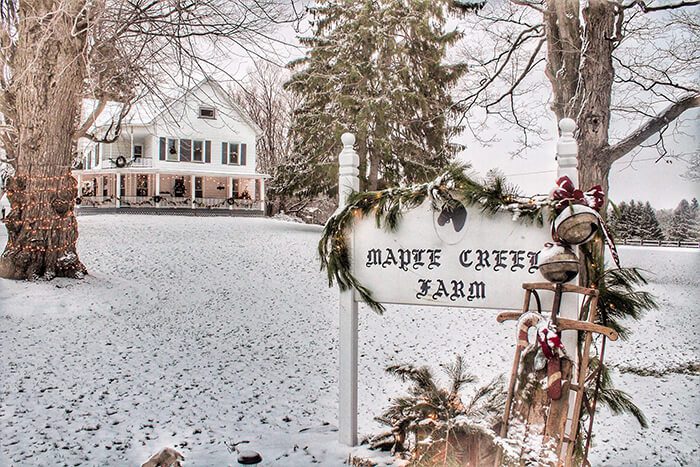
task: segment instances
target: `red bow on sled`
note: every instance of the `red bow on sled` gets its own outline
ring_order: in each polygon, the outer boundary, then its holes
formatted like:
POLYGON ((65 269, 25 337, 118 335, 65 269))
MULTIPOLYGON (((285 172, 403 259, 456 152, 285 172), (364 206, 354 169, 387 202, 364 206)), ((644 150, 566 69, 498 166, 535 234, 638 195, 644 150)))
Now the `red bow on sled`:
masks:
POLYGON ((557 202, 555 207, 558 212, 565 207, 572 204, 578 204, 585 205, 597 211, 603 206, 604 198, 604 193, 600 185, 596 185, 584 193, 582 190, 576 188, 571 180, 568 176, 562 176, 556 181, 556 185, 550 194, 550 197, 557 202))
POLYGON ((550 329, 544 328, 538 333, 537 338, 539 344, 542 350, 543 354, 548 360, 558 355, 559 357, 557 349, 563 349, 564 347, 559 336, 558 336, 556 332, 551 332, 550 336, 550 329))

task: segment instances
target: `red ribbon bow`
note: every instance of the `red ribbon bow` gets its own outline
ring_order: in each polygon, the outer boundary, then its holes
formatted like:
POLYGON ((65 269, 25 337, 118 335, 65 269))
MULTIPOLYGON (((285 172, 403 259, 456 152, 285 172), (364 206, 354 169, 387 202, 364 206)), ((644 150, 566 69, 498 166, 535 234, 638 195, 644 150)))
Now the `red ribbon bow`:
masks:
POLYGON ((537 336, 537 339, 540 346, 546 359, 548 360, 554 357, 556 352, 558 352, 558 349, 563 349, 564 346, 556 332, 552 332, 550 336, 549 329, 545 328, 540 331, 537 336))
POLYGON ((562 176, 556 181, 556 185, 550 194, 551 199, 557 201, 555 208, 558 212, 567 206, 575 204, 579 204, 587 206, 597 211, 602 208, 605 196, 600 185, 596 185, 584 193, 582 190, 576 188, 571 180, 568 176, 562 176))

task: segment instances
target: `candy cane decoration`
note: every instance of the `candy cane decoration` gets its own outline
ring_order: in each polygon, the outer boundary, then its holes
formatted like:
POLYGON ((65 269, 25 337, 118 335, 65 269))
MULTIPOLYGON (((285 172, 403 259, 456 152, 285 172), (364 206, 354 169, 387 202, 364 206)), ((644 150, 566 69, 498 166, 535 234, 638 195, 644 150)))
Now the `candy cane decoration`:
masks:
POLYGON ((528 338, 528 331, 533 326, 537 328, 537 342, 547 360, 547 392, 549 397, 553 400, 557 400, 561 398, 561 382, 562 378, 561 369, 561 354, 564 348, 556 330, 552 329, 548 323, 543 323, 544 318, 542 315, 532 312, 527 312, 522 315, 518 321, 517 334, 517 344, 518 350, 522 351, 530 345, 528 338))
POLYGON ((528 331, 531 327, 536 326, 543 319, 542 315, 533 312, 529 312, 524 314, 518 319, 517 336, 517 344, 518 350, 522 351, 523 350, 530 345, 528 338, 528 331))

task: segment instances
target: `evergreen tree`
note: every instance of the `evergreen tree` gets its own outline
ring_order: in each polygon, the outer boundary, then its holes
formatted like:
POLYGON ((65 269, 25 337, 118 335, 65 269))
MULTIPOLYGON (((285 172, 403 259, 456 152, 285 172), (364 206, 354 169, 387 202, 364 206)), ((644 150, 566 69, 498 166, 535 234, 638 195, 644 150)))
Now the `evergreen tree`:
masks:
POLYGON ((695 239, 695 235, 697 235, 697 226, 691 205, 686 199, 683 199, 675 209, 672 216, 668 235, 668 239, 674 241, 691 241, 695 239))
POLYGON ((693 198, 690 203, 690 206, 692 217, 691 229, 690 236, 692 240, 700 241, 700 207, 697 198, 693 198))
POLYGON ((663 240, 663 234, 655 211, 649 202, 647 201, 642 207, 640 202, 641 212, 640 234, 642 239, 659 240, 663 240))
POLYGON ((341 148, 340 135, 347 131, 355 133, 360 161, 360 177, 365 188, 372 189, 427 180, 439 173, 454 156, 455 150, 448 140, 458 130, 449 122, 453 103, 449 92, 466 70, 466 65, 445 65, 446 49, 460 38, 458 31, 445 32, 446 18, 451 5, 447 0, 321 0, 309 10, 313 16, 313 36, 300 39, 309 50, 305 57, 290 65, 297 70, 286 86, 301 99, 301 106, 295 111, 292 128, 293 148, 292 160, 282 168, 273 184, 273 190, 303 197, 334 193, 337 188, 337 155, 341 148))
POLYGON ((641 214, 641 202, 637 203, 635 200, 631 200, 630 202, 628 211, 626 215, 627 230, 628 236, 627 238, 640 238, 641 234, 640 230, 641 214))
POLYGON ((607 217, 607 224, 614 238, 623 239, 627 238, 627 227, 625 222, 624 213, 628 210, 627 202, 623 201, 609 209, 607 217))

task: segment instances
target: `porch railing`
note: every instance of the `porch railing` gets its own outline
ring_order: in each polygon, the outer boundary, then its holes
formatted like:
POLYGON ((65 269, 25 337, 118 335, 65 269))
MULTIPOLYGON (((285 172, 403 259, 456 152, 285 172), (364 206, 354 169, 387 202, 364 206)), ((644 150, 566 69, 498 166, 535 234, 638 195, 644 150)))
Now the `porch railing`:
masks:
MULTIPOLYGON (((156 197, 152 196, 122 196, 118 198, 121 208, 138 207, 179 208, 212 209, 229 209, 262 210, 262 201, 235 199, 205 198, 195 198, 194 201, 189 197, 177 197, 165 195, 161 195, 160 199, 156 203, 156 197)), ((111 197, 85 196, 81 197, 80 206, 91 207, 98 207, 111 208, 116 207, 117 198, 111 197)))
POLYGON ((107 157, 102 160, 100 164, 100 168, 106 169, 117 168, 116 162, 119 157, 124 157, 126 161, 126 164, 124 168, 138 168, 153 167, 153 158, 140 157, 132 160, 130 155, 122 155, 118 154, 116 155, 112 155, 111 158, 107 157))
POLYGON ((120 199, 121 207, 144 207, 155 206, 156 204, 152 196, 123 196, 118 199, 120 199))
POLYGON ((113 197, 109 196, 84 196, 80 198, 80 206, 93 207, 113 207, 116 205, 116 201, 113 197))

